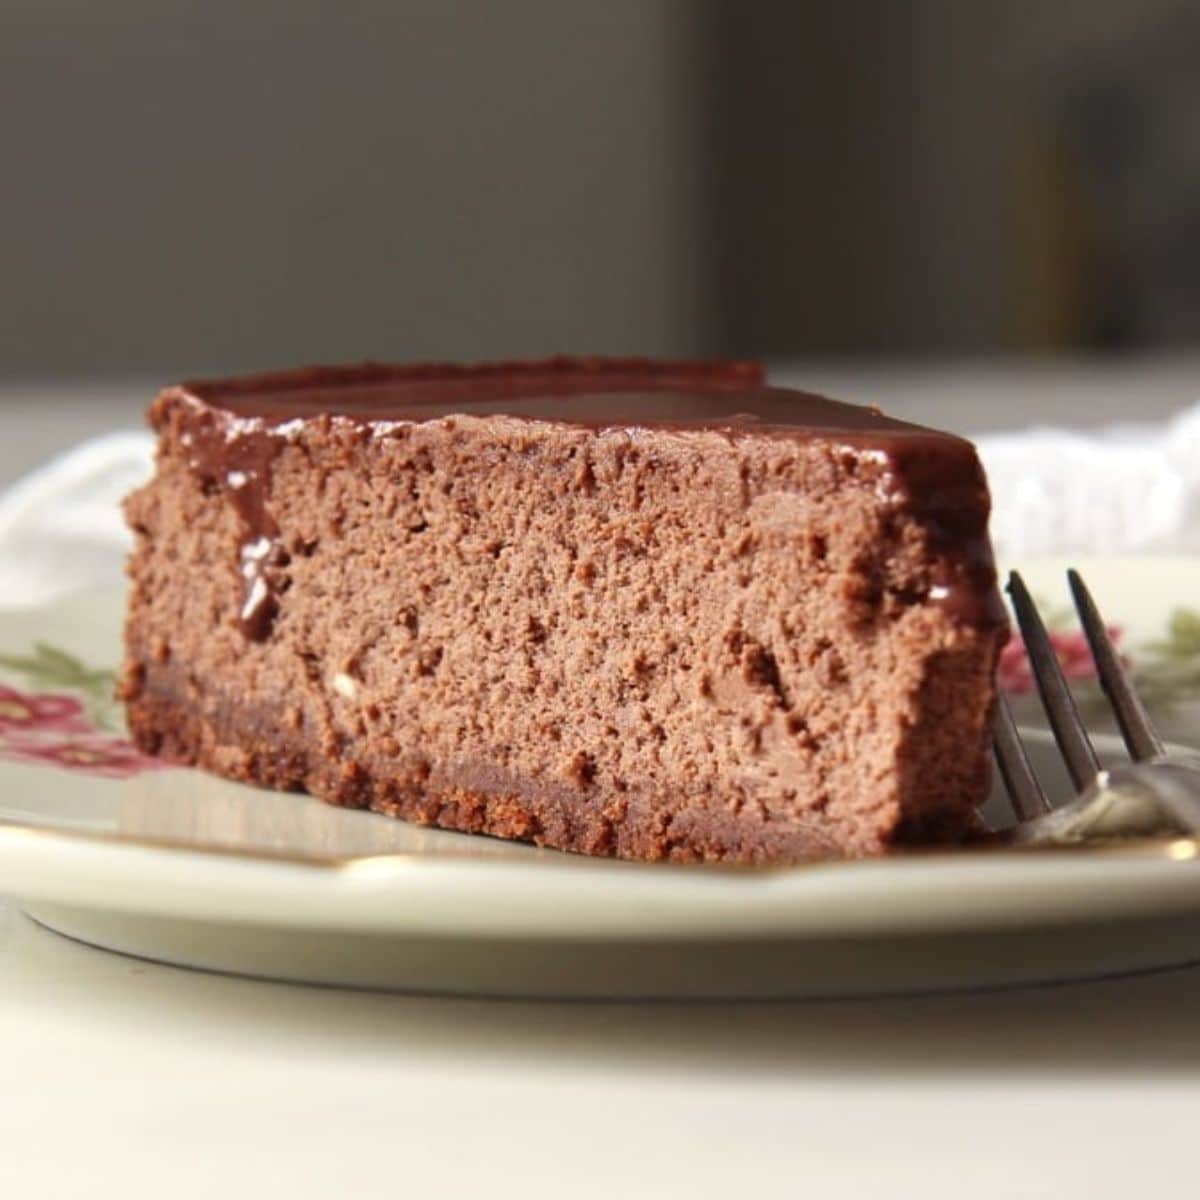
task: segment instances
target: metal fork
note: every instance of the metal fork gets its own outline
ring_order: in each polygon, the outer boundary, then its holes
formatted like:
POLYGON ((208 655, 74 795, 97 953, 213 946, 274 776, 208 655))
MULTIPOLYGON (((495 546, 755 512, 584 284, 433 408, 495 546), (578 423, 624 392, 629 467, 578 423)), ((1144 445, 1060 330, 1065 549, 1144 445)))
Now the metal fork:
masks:
POLYGON ((1067 571, 1070 590, 1104 692, 1113 712, 1132 761, 1106 769, 1101 765, 1035 604, 1019 573, 1010 573, 1008 589, 1041 701, 1074 788, 1075 798, 1052 806, 1031 766, 1004 695, 999 696, 994 726, 995 755, 1017 823, 999 835, 1004 840, 1020 843, 1074 843, 1103 838, 1193 835, 1200 833, 1200 756, 1168 753, 1129 677, 1092 596, 1076 570, 1067 571))

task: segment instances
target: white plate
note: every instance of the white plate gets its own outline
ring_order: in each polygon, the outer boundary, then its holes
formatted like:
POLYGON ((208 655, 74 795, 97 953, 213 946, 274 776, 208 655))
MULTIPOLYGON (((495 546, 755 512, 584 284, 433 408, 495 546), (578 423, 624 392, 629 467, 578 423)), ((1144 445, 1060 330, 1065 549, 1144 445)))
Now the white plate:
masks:
MULTIPOLYGON (((104 673, 119 660, 120 595, 112 594, 0 616, 0 884, 43 924, 98 945, 174 963, 262 976, 349 985, 510 995, 704 997, 836 994, 1002 984, 1115 972, 1200 960, 1200 869, 1193 841, 1141 843, 1118 850, 1062 852, 957 851, 759 871, 608 862, 427 829, 226 782, 194 771, 153 769, 120 739, 104 673)), ((1136 644, 1166 628, 1173 596, 1200 595, 1200 567, 1178 562, 1140 562, 1136 590, 1125 586, 1131 568, 1112 561, 1085 565, 1102 605, 1127 625, 1136 644)), ((1037 593, 1056 597, 1062 591, 1057 563, 1026 572, 1037 593)), ((1031 739, 1039 767, 1066 789, 1044 737, 1031 739)), ((1116 744, 1104 741, 1101 754, 1120 757, 1116 744)))

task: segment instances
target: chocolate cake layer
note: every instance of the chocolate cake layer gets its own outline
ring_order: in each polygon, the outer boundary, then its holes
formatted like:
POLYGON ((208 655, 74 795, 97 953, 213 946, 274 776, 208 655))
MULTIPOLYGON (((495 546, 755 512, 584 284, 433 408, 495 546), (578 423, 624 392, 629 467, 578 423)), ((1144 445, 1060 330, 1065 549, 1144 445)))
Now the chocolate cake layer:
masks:
POLYGON ((135 534, 124 687, 132 733, 144 749, 240 778, 448 828, 524 839, 568 850, 644 859, 787 861, 815 855, 876 853, 897 842, 961 836, 988 788, 987 739, 995 658, 1006 629, 986 535, 987 487, 969 442, 801 392, 765 387, 756 365, 565 359, 478 367, 346 367, 188 384, 163 391, 150 411, 160 438, 157 476, 126 504, 135 534))

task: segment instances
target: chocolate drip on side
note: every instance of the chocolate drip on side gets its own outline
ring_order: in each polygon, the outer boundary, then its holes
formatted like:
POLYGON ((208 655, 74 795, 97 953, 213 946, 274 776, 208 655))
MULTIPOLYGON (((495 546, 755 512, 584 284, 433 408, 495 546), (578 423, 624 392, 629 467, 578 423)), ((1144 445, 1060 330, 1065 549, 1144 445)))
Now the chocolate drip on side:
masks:
POLYGON ((244 582, 242 602, 237 621, 245 636, 255 642, 268 638, 279 610, 279 598, 290 582, 285 570, 291 559, 280 540, 280 529, 268 506, 272 465, 284 442, 280 435, 254 421, 226 418, 196 405, 194 419, 183 436, 188 447, 188 463, 203 485, 227 497, 237 514, 244 534, 239 553, 239 570, 244 582))
POLYGON ((990 504, 985 475, 969 442, 943 435, 960 449, 956 472, 946 471, 945 445, 937 446, 928 437, 893 441, 886 452, 888 471, 897 510, 904 510, 919 521, 927 532, 933 557, 925 602, 938 605, 959 624, 982 630, 1006 628, 1010 622, 997 586, 997 576, 987 526, 990 504))

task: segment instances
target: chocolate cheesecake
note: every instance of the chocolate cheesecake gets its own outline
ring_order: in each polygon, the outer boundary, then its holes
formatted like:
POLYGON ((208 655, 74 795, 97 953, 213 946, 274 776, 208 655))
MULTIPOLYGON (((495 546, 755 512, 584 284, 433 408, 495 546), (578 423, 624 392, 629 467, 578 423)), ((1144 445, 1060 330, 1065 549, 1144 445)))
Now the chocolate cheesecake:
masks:
POLYGON ((1007 631, 986 534, 989 500, 981 467, 969 442, 802 392, 766 386, 757 365, 560 359, 528 364, 325 368, 169 387, 154 400, 149 418, 159 437, 156 476, 125 507, 134 535, 123 688, 132 735, 144 751, 267 787, 305 790, 328 801, 434 826, 637 860, 788 862, 816 856, 876 854, 898 844, 963 837, 989 787, 988 734, 996 656, 1007 631))

